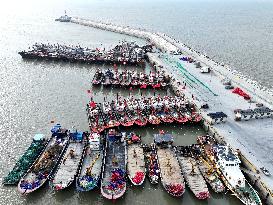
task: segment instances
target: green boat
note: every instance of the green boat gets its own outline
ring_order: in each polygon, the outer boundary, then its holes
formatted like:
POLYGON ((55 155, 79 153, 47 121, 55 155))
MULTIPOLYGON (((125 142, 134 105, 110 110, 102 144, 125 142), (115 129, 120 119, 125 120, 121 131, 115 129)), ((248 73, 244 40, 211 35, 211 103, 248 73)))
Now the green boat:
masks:
POLYGON ((33 139, 32 143, 22 156, 16 163, 14 167, 8 174, 5 178, 4 176, 3 184, 6 185, 17 185, 22 176, 23 176, 35 161, 45 148, 48 142, 49 141, 45 139, 43 134, 36 134, 33 139))

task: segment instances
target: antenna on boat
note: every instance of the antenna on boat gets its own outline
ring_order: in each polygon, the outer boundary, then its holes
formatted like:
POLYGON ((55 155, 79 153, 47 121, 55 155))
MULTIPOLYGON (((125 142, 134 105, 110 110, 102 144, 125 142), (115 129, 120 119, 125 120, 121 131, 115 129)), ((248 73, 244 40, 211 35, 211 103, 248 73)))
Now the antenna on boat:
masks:
POLYGON ((64 10, 65 14, 65 17, 67 15, 66 12, 66 10, 64 10))

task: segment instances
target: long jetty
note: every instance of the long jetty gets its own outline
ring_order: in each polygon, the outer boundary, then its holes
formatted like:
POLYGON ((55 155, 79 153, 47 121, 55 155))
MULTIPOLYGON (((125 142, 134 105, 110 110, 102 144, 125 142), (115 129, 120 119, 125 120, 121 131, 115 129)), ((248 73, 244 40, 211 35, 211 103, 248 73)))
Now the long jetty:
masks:
POLYGON ((163 33, 150 32, 143 29, 139 29, 107 23, 99 22, 86 19, 73 17, 70 21, 73 23, 132 36, 144 39, 155 45, 162 52, 158 53, 148 53, 149 61, 155 65, 156 69, 163 70, 172 77, 172 85, 174 90, 185 93, 185 96, 192 100, 201 113, 203 118, 203 125, 206 131, 220 141, 230 145, 234 149, 239 151, 244 166, 248 169, 247 174, 264 200, 269 204, 273 204, 273 177, 264 175, 260 168, 265 167, 269 172, 273 174, 273 145, 272 141, 273 125, 272 117, 262 119, 258 118, 251 119, 247 121, 234 121, 234 111, 238 109, 255 109, 258 103, 273 109, 273 92, 262 86, 257 82, 250 79, 226 65, 217 62, 163 33), (247 100, 227 89, 222 82, 228 80, 235 87, 239 87, 251 96, 251 100, 247 100), (215 112, 223 112, 228 116, 226 123, 213 124, 208 114, 215 112), (181 60, 182 57, 190 58, 199 63, 202 67, 207 66, 211 68, 211 73, 203 73, 190 61, 181 60), (209 105, 209 109, 200 109, 205 104, 209 105))

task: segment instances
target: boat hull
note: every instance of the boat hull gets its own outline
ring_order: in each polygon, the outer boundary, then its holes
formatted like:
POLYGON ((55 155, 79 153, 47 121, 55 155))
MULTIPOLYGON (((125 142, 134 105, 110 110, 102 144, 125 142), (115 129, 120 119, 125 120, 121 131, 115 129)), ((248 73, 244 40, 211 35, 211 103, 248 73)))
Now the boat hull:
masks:
POLYGON ((78 177, 76 179, 76 186, 77 190, 82 192, 85 191, 89 191, 94 189, 98 187, 98 184, 100 179, 101 173, 101 169, 103 158, 103 151, 95 150, 93 150, 88 146, 85 152, 85 156, 82 163, 82 167, 78 177), (86 170, 92 166, 91 172, 91 176, 86 173, 86 170))
POLYGON ((126 182, 125 178, 127 159, 127 153, 126 144, 127 143, 119 141, 121 136, 116 134, 107 135, 106 146, 105 148, 104 159, 102 174, 101 187, 101 195, 107 199, 117 199, 123 196, 126 190, 126 182))
POLYGON ((143 148, 141 147, 137 144, 130 144, 132 145, 128 145, 128 156, 127 171, 128 177, 134 186, 135 185, 142 185, 145 179, 146 172, 145 165, 143 148))
POLYGON ((64 137, 60 143, 61 144, 58 144, 55 137, 50 140, 50 141, 42 154, 35 162, 28 171, 25 176, 24 175, 18 184, 18 189, 19 193, 24 194, 28 194, 33 192, 43 186, 47 180, 51 177, 53 171, 59 162, 67 146, 68 138, 64 137), (48 152, 49 151, 53 152, 54 148, 55 150, 57 149, 56 153, 54 155, 54 161, 52 158, 52 164, 51 164, 47 167, 45 167, 49 170, 46 172, 41 172, 41 168, 40 162, 44 161, 46 156, 48 152))
POLYGON ((157 151, 158 159, 160 170, 160 172, 161 182, 165 190, 171 195, 175 197, 181 197, 185 191, 185 184, 183 175, 182 175, 178 160, 177 159, 173 151, 169 148, 164 149, 160 147, 157 151))
POLYGON ((60 164, 56 171, 51 183, 51 184, 55 191, 63 190, 64 189, 68 187, 73 183, 78 172, 80 163, 84 149, 84 145, 83 141, 79 142, 73 142, 70 141, 66 150, 65 154, 64 154, 60 164), (69 152, 74 149, 74 156, 73 158, 69 156, 69 152))

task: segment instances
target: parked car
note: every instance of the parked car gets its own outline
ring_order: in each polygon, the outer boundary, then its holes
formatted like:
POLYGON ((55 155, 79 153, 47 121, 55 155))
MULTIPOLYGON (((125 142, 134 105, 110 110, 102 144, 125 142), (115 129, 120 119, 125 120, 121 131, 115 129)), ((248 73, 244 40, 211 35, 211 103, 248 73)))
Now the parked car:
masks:
POLYGON ((226 84, 225 89, 230 89, 228 90, 233 89, 234 89, 234 86, 232 85, 227 85, 226 84))

